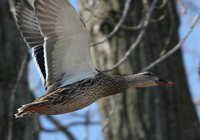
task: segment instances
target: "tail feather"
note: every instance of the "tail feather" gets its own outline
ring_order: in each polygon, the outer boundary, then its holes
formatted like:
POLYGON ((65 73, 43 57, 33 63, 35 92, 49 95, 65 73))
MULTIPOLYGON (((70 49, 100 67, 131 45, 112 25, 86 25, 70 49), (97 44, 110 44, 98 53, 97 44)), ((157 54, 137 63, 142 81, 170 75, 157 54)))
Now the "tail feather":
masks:
POLYGON ((40 115, 45 113, 45 112, 50 106, 51 105, 46 103, 48 102, 42 102, 38 103, 33 103, 22 105, 23 106, 18 109, 18 113, 15 114, 15 118, 26 117, 31 117, 40 115))
POLYGON ((15 114, 15 118, 25 117, 29 117, 34 116, 34 113, 29 111, 27 111, 27 108, 31 107, 30 106, 30 104, 25 104, 27 105, 21 105, 23 106, 18 109, 18 113, 15 114))

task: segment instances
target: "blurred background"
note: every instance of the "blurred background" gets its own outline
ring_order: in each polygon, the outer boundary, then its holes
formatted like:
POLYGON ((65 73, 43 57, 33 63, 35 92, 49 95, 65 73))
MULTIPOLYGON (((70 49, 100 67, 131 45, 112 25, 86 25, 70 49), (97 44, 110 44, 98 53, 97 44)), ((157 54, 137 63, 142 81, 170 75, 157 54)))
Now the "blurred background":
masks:
POLYGON ((3 140, 115 140, 200 140, 200 65, 200 41, 199 37, 200 31, 200 1, 190 0, 108 0, 71 0, 71 2, 82 19, 84 21, 91 36, 91 51, 94 62, 96 66, 99 70, 108 70, 110 74, 115 74, 126 75, 136 73, 143 71, 150 71, 159 75, 163 78, 174 82, 175 86, 171 88, 165 87, 155 87, 143 89, 132 89, 128 90, 124 93, 101 99, 88 107, 78 111, 66 114, 53 116, 41 116, 37 118, 29 118, 15 119, 13 115, 22 104, 28 103, 46 93, 38 74, 31 56, 31 51, 26 46, 20 35, 15 22, 15 5, 19 2, 26 5, 34 0, 0 0, 0 139, 3 140))

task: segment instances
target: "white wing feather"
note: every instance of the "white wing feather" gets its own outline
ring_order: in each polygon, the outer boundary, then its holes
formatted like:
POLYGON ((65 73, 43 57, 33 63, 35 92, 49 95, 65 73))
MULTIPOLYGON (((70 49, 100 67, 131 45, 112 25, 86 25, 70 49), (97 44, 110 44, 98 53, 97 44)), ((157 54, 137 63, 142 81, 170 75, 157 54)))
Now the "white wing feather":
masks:
POLYGON ((63 86, 82 80, 86 78, 95 76, 97 72, 92 62, 91 56, 89 48, 89 34, 74 9, 68 1, 60 0, 36 0, 35 5, 35 10, 41 32, 45 39, 44 47, 45 57, 45 61, 47 78, 46 80, 47 86, 51 86, 55 84, 55 83, 62 87, 63 86))

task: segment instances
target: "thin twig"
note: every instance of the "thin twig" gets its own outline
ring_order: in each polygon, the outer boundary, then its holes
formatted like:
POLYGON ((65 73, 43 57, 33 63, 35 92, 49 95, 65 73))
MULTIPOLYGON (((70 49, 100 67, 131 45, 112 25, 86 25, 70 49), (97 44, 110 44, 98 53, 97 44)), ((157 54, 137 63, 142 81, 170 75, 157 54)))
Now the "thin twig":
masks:
MULTIPOLYGON (((13 132, 13 119, 14 115, 13 117, 14 111, 13 112, 14 103, 15 95, 19 85, 20 81, 22 78, 25 68, 27 61, 28 53, 25 53, 23 59, 22 63, 21 63, 19 72, 18 73, 17 79, 11 92, 11 94, 9 102, 10 106, 9 107, 9 114, 8 118, 9 116, 8 131, 8 135, 7 140, 12 140, 13 132)), ((15 4, 13 0, 8 0, 9 7, 15 22, 16 24, 16 15, 15 17, 16 12, 15 8, 15 4)))
MULTIPOLYGON (((90 121, 89 119, 89 122, 85 120, 86 121, 80 121, 72 122, 68 124, 65 126, 62 127, 66 127, 64 128, 68 129, 75 126, 80 126, 83 125, 81 126, 88 124, 86 125, 91 125, 89 126, 94 125, 95 126, 96 125, 100 125, 100 122, 96 121, 90 121)), ((52 129, 46 128, 41 125, 40 124, 40 128, 42 131, 49 132, 57 132, 61 130, 57 128, 56 129, 52 129)))
MULTIPOLYGON (((117 105, 115 101, 116 98, 120 96, 115 96, 114 100, 111 100, 111 106, 112 108, 108 115, 108 116, 105 121, 102 127, 102 130, 105 131, 105 130, 109 125, 112 118, 117 109, 117 105)), ((113 98, 112 97, 112 99, 113 99, 113 98)))
POLYGON ((155 6, 157 2, 157 0, 154 0, 152 4, 151 5, 151 6, 147 12, 145 17, 144 20, 143 27, 136 39, 136 40, 131 46, 129 49, 121 59, 114 65, 109 69, 105 70, 105 72, 111 71, 112 70, 118 67, 125 62, 132 52, 138 45, 141 41, 141 40, 145 33, 146 27, 148 26, 150 19, 152 13, 155 6))
MULTIPOLYGON (((190 28, 188 32, 182 40, 171 50, 160 58, 151 64, 147 67, 142 70, 142 71, 151 69, 153 67, 171 55, 176 52, 187 39, 193 30, 193 29, 197 23, 200 19, 200 14, 198 14, 193 20, 191 24, 190 28)), ((113 115, 115 110, 116 110, 116 106, 120 105, 118 103, 110 112, 105 123, 104 124, 102 129, 105 130, 105 128, 106 128, 110 125, 108 125, 113 115)), ((125 61, 129 55, 129 52, 128 55, 124 56, 125 58, 118 62, 115 66, 114 64, 115 67, 112 68, 108 70, 107 71, 111 70, 119 66, 119 65, 124 62, 121 61, 123 60, 125 61), (119 62, 120 62, 121 62, 120 64, 119 62)), ((140 34, 145 34, 141 31, 142 33, 141 32, 138 36, 138 38, 140 38, 140 34)), ((149 17, 152 11, 149 13, 148 11, 149 17)), ((153 7, 154 7, 152 3, 151 9, 153 7)), ((134 45, 135 43, 130 47, 134 46, 135 47, 134 45)), ((154 5, 156 2, 156 0, 153 1, 155 2, 154 5)), ((131 53, 132 49, 131 51, 129 50, 127 50, 130 51, 131 53)))
POLYGON ((200 19, 200 12, 199 14, 195 16, 191 23, 189 30, 187 33, 179 43, 169 51, 165 54, 163 55, 159 58, 153 62, 143 69, 142 70, 142 71, 146 71, 154 67, 170 56, 176 52, 176 51, 180 49, 183 44, 188 38, 189 36, 192 32, 195 26, 198 22, 200 19))
POLYGON ((62 132, 64 132, 62 133, 66 135, 66 137, 67 137, 71 140, 75 140, 75 138, 71 132, 67 129, 65 128, 67 127, 62 126, 59 121, 58 121, 51 116, 46 116, 47 119, 51 122, 62 132))
MULTIPOLYGON (((77 121, 78 122, 74 122, 67 124, 68 125, 62 127, 66 127, 64 128, 69 129, 71 127, 82 125, 87 125, 85 124, 92 125, 100 125, 100 122, 84 122, 86 121, 81 122, 77 121)), ((56 132, 60 131, 58 128, 54 129, 44 128, 46 127, 40 126, 40 128, 42 131, 49 132, 56 132)))
POLYGON ((24 71, 26 67, 25 67, 27 63, 27 59, 28 53, 25 53, 23 59, 22 63, 21 64, 20 69, 18 73, 17 79, 15 83, 13 88, 12 88, 9 104, 10 104, 9 109, 9 116, 8 131, 8 136, 7 140, 12 140, 13 124, 13 119, 14 115, 13 117, 14 111, 13 112, 14 103, 15 95, 18 88, 20 82, 22 78, 24 71))
POLYGON ((90 22, 89 21, 92 17, 92 16, 96 15, 94 13, 95 11, 98 7, 99 1, 95 0, 92 2, 92 4, 89 8, 87 7, 83 4, 82 6, 84 9, 85 10, 89 12, 90 14, 87 19, 84 20, 84 23, 90 22))
POLYGON ((122 30, 123 29, 130 30, 135 31, 133 30, 138 30, 142 28, 143 22, 142 21, 137 25, 131 26, 123 24, 124 25, 121 25, 122 30))
MULTIPOLYGON (((111 21, 106 20, 105 22, 105 20, 102 16, 101 18, 100 16, 95 14, 94 10, 84 8, 85 10, 91 13, 90 19, 92 15, 93 17, 103 21, 106 23, 107 23, 113 26, 117 26, 115 25, 117 24, 111 21)), ((122 29, 131 30, 133 31, 141 29, 143 24, 141 21, 138 25, 137 25, 132 26, 123 24, 119 27, 122 29)), ((83 22, 87 23, 88 21, 88 19, 83 22)))
POLYGON ((105 39, 96 43, 95 43, 90 46, 96 46, 103 43, 109 39, 114 35, 115 35, 120 28, 123 23, 125 20, 128 13, 128 12, 130 5, 131 0, 126 0, 123 12, 121 17, 119 21, 114 28, 109 34, 110 35, 107 35, 105 39))
MULTIPOLYGON (((106 128, 107 128, 111 125, 109 125, 111 121, 111 120, 116 112, 120 104, 119 105, 120 96, 119 95, 121 94, 117 95, 116 94, 115 98, 112 98, 111 102, 110 100, 111 104, 111 110, 109 112, 107 117, 102 126, 102 132, 104 132, 106 128)), ((97 140, 98 139, 100 134, 98 134, 95 139, 97 140)))
POLYGON ((88 140, 89 138, 89 129, 90 115, 90 110, 87 110, 85 116, 85 122, 86 122, 84 126, 85 128, 84 129, 84 133, 83 140, 88 140))
POLYGON ((168 7, 170 22, 171 20, 169 27, 170 25, 170 27, 166 40, 164 44, 165 44, 162 51, 161 51, 160 55, 162 55, 166 53, 166 49, 167 50, 170 43, 172 39, 173 35, 172 36, 175 26, 175 24, 174 17, 175 19, 174 15, 171 3, 168 3, 167 7, 168 7))
MULTIPOLYGON (((145 17, 144 24, 143 23, 143 28, 137 38, 135 43, 133 44, 125 55, 121 60, 122 61, 120 61, 110 69, 106 71, 108 71, 111 70, 117 67, 123 63, 127 58, 135 47, 140 41, 145 32, 145 29, 148 25, 150 18, 152 12, 157 2, 157 0, 154 0, 145 17)), ((117 106, 118 106, 120 105, 114 102, 112 105, 112 107, 111 111, 110 111, 108 116, 104 124, 103 125, 102 129, 103 131, 109 126, 109 122, 110 122, 113 115, 117 108, 117 106)))
POLYGON ((155 9, 163 9, 167 2, 167 0, 162 0, 162 2, 159 6, 155 6, 155 9))

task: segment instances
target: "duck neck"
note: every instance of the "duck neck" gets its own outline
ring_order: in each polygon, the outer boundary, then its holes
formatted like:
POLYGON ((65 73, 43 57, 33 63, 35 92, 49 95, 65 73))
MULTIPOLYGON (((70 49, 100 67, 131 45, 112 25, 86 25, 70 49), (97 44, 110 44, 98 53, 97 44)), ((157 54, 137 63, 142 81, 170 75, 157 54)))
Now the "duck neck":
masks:
POLYGON ((101 95, 103 96, 107 96, 114 95, 118 93, 123 92, 126 88, 127 90, 127 86, 126 81, 123 76, 108 75, 104 73, 100 73, 99 77, 100 76, 101 77, 98 83, 97 83, 99 88, 101 89, 103 94, 101 95))
POLYGON ((112 80, 113 81, 109 84, 114 86, 118 85, 121 89, 124 89, 122 90, 132 87, 137 87, 140 83, 141 85, 142 80, 140 76, 141 75, 135 74, 134 75, 124 76, 117 76, 113 75, 111 76, 112 80))
POLYGON ((144 86, 145 84, 144 80, 140 74, 133 74, 135 75, 124 76, 125 82, 126 80, 127 88, 136 87, 146 87, 144 86))
POLYGON ((128 88, 133 87, 142 87, 143 85, 142 78, 141 76, 137 74, 128 76, 117 76, 113 75, 111 76, 104 73, 99 73, 99 76, 104 78, 99 78, 101 79, 98 84, 98 87, 104 91, 104 95, 103 93, 102 96, 108 96, 116 94, 122 92, 128 88))

